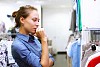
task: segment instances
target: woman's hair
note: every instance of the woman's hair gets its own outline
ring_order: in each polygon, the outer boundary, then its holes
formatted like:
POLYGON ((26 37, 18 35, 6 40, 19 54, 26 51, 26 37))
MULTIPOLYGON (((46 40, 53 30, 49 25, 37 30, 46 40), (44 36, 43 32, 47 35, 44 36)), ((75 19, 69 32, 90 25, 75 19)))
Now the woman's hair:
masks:
POLYGON ((17 11, 15 11, 12 13, 12 17, 15 18, 17 15, 17 11))
POLYGON ((16 24, 15 27, 20 27, 21 26, 20 17, 27 18, 29 16, 30 12, 30 11, 35 10, 36 10, 38 9, 34 7, 29 5, 24 6, 20 7, 20 9, 19 10, 12 13, 12 17, 16 18, 15 19, 16 24))

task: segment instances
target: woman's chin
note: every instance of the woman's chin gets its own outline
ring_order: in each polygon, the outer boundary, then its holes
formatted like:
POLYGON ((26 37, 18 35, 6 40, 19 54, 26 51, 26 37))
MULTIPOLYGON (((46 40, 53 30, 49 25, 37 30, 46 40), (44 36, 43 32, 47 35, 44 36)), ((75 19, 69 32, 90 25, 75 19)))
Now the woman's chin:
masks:
POLYGON ((36 32, 37 31, 34 31, 30 32, 34 35, 36 32))

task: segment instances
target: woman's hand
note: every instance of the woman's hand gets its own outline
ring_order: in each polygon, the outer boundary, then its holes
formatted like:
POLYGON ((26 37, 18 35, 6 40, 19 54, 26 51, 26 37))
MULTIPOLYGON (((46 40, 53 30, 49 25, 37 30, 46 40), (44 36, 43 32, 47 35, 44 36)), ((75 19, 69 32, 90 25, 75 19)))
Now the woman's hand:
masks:
POLYGON ((47 37, 44 31, 44 28, 38 28, 36 32, 36 36, 42 41, 47 41, 47 37))

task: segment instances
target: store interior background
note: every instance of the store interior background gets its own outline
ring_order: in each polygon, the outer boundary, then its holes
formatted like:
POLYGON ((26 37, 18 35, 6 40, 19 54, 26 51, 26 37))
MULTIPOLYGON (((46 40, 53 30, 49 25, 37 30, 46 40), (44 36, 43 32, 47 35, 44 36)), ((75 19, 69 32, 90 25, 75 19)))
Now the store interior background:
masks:
POLYGON ((67 43, 68 38, 70 34, 71 33, 73 32, 69 31, 71 15, 71 10, 73 6, 73 0, 0 0, 0 9, 1 21, 5 22, 6 23, 6 27, 7 29, 11 26, 13 26, 13 24, 12 24, 10 19, 7 16, 7 14, 10 15, 13 13, 11 12, 18 10, 18 8, 22 5, 30 4, 31 5, 36 5, 36 6, 38 9, 40 15, 41 21, 41 26, 44 28, 49 39, 52 40, 52 45, 56 52, 65 52, 65 48, 67 43))
MULTIPOLYGON (((32 5, 36 7, 37 7, 39 13, 40 21, 40 26, 44 28, 48 37, 49 40, 51 40, 51 46, 48 48, 52 48, 55 55, 56 53, 57 55, 55 59, 56 61, 54 67, 67 67, 66 54, 58 54, 61 53, 66 53, 66 50, 65 50, 68 40, 69 36, 72 32, 73 31, 69 31, 70 26, 71 22, 71 16, 72 10, 74 7, 74 1, 76 0, 0 0, 0 23, 1 21, 5 23, 6 29, 7 30, 8 30, 12 27, 14 26, 14 21, 7 17, 7 15, 11 15, 13 12, 14 11, 18 10, 19 7, 23 5, 32 5)), ((82 44, 84 44, 88 43, 91 39, 90 32, 89 30, 94 29, 98 30, 99 29, 100 31, 100 18, 99 20, 100 14, 99 15, 100 11, 100 8, 97 7, 100 5, 100 0, 81 0, 81 6, 82 22, 82 44)))
MULTIPOLYGON (((6 16, 9 15, 11 15, 13 11, 14 11, 18 10, 20 6, 25 5, 32 5, 36 7, 37 7, 39 13, 40 21, 40 26, 44 28, 48 37, 49 40, 51 40, 51 44, 52 43, 50 47, 51 48, 53 49, 53 53, 56 54, 66 52, 65 48, 66 48, 68 37, 69 39, 69 35, 73 32, 71 31, 69 31, 71 20, 71 11, 73 7, 74 1, 75 0, 0 0, 0 21, 3 21, 5 23, 6 29, 7 30, 8 30, 15 25, 14 24, 13 22, 15 22, 6 16)), ((65 54, 63 55, 57 55, 55 58, 56 61, 54 67, 67 67, 66 55, 65 54)))

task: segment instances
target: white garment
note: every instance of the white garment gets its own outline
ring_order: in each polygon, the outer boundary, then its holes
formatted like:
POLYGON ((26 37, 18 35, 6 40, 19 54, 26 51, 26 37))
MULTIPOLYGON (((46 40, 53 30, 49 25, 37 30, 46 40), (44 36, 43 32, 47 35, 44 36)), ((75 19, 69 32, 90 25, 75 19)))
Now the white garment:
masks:
POLYGON ((6 44, 7 42, 7 46, 8 56, 8 60, 9 64, 14 63, 15 63, 15 61, 12 56, 11 50, 11 46, 13 42, 14 41, 7 41, 6 44))
POLYGON ((6 67, 7 64, 6 61, 7 63, 6 59, 7 61, 6 56, 6 48, 7 50, 6 44, 6 40, 1 40, 0 43, 0 67, 6 67))
POLYGON ((66 50, 67 51, 67 55, 70 57, 71 48, 73 44, 74 43, 75 43, 75 41, 73 42, 69 42, 69 43, 66 50))
POLYGON ((100 46, 96 46, 96 51, 99 52, 100 52, 100 46))
POLYGON ((72 43, 70 41, 69 43, 66 50, 67 52, 67 54, 70 58, 70 53, 72 45, 72 43))

